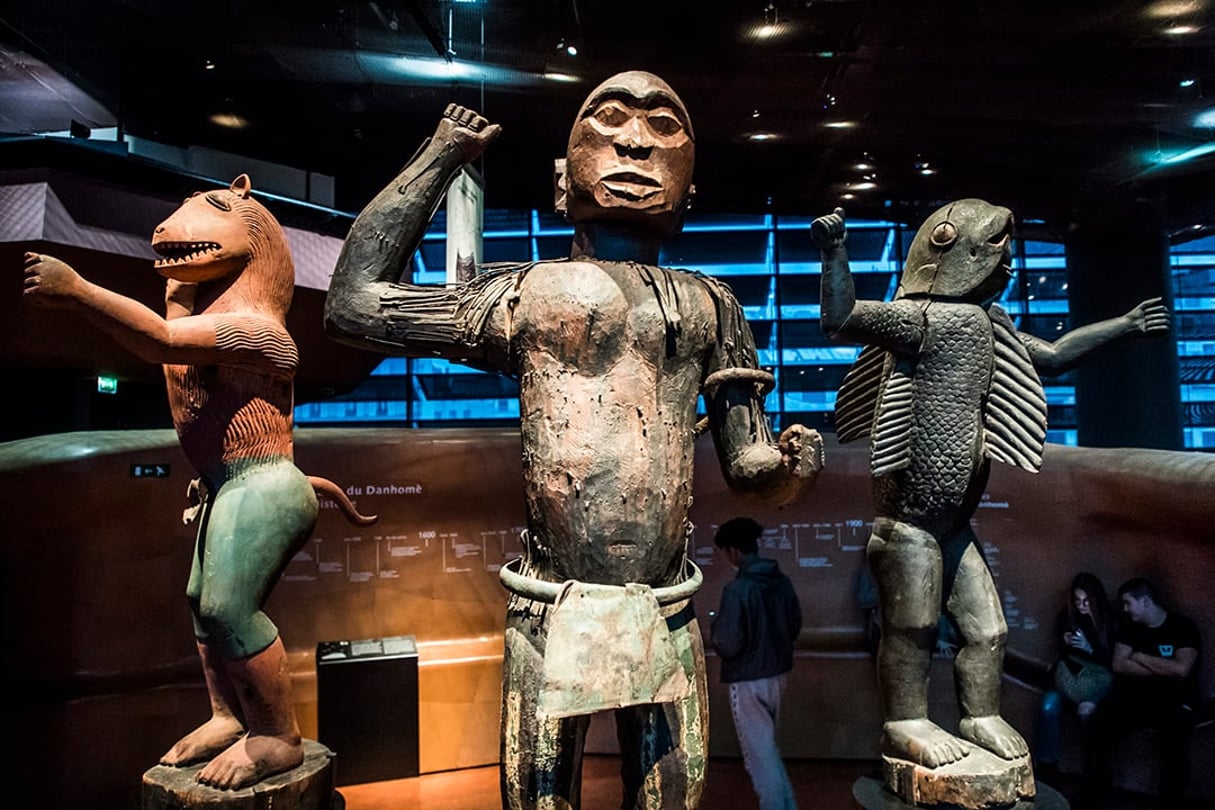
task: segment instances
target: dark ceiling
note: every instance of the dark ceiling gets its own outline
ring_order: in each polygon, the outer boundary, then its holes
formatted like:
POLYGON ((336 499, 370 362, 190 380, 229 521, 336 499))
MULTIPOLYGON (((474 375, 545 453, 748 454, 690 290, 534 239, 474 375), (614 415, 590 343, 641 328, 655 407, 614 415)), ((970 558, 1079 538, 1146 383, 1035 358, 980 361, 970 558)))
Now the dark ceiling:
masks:
POLYGON ((697 208, 707 211, 821 213, 844 200, 850 210, 914 222, 939 202, 975 195, 1013 207, 1021 220, 1044 220, 1046 230, 1062 234, 1075 208, 1122 194, 1163 198, 1172 230, 1215 221, 1215 34, 1207 0, 1031 0, 917 3, 906 0, 753 0, 717 3, 694 0, 293 1, 7 0, 0 14, 0 39, 53 65, 113 112, 124 132, 165 143, 201 145, 335 176, 337 208, 357 211, 411 155, 449 100, 472 106, 505 128, 482 164, 490 207, 547 208, 551 203, 551 160, 562 155, 572 117, 589 88, 618 69, 646 69, 665 77, 689 106, 697 137, 697 208), (213 123, 216 115, 238 116, 246 125, 237 129, 213 123), (577 44, 576 57, 557 47, 561 41, 577 44))

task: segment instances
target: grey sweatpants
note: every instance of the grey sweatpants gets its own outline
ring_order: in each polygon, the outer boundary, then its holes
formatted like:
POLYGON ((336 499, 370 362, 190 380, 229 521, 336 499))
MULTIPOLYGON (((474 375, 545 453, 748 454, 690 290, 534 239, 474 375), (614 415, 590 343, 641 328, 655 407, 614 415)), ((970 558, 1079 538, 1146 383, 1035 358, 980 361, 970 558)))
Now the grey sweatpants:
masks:
POLYGON ((776 740, 777 720, 787 675, 780 675, 754 680, 729 683, 732 714, 745 765, 759 800, 760 810, 796 810, 794 795, 776 740))

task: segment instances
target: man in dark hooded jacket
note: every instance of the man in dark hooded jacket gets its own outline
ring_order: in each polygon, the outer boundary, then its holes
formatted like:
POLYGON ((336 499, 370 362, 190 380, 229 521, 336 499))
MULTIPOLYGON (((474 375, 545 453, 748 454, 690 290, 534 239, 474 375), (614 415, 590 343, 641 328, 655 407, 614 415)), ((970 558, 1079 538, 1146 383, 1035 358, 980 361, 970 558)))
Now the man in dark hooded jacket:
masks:
POLYGON ((751 518, 737 517, 723 524, 715 535, 715 544, 737 570, 737 576, 724 588, 720 609, 712 627, 712 641, 721 661, 721 679, 729 685, 732 713, 745 764, 763 810, 794 810, 796 806, 792 789, 776 741, 777 718, 788 672, 792 669, 793 645, 800 631, 802 619, 798 600, 790 580, 780 571, 776 561, 759 556, 757 542, 764 529, 751 518))

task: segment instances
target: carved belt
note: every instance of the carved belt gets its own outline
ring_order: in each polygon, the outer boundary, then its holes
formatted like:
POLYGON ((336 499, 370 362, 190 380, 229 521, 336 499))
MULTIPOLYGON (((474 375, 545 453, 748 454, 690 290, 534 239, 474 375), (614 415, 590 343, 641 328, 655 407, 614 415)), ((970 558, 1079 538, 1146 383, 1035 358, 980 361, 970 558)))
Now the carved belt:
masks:
MULTIPOLYGON (((576 580, 568 580, 559 583, 539 579, 522 573, 524 558, 520 557, 505 563, 499 570, 501 584, 512 593, 536 601, 551 604, 558 603, 574 584, 583 584, 576 580)), ((685 559, 686 578, 677 584, 649 589, 660 606, 670 605, 691 598, 703 583, 703 572, 693 561, 685 559)), ((604 585, 598 587, 617 587, 624 588, 628 585, 618 586, 604 585)))

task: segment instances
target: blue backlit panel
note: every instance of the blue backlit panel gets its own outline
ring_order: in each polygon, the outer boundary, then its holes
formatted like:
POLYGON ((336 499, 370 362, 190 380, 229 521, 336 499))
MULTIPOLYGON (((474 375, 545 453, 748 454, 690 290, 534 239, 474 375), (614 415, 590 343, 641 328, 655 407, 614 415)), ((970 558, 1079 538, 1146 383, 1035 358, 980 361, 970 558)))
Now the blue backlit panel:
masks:
MULTIPOLYGON (((811 216, 692 214, 682 233, 666 244, 660 262, 713 275, 731 285, 751 325, 762 367, 772 370, 778 383, 765 401, 775 428, 798 422, 832 430, 831 413, 839 384, 860 349, 830 342, 819 328, 820 256, 810 237, 811 216)), ((519 422, 515 382, 441 360, 387 358, 359 389, 338 399, 297 407, 298 424, 511 425, 519 422)), ((1186 447, 1215 450, 1215 235, 1172 246, 1171 257, 1176 310, 1175 329, 1181 365, 1186 447)), ((1020 330, 1051 341, 1071 328, 1064 245, 1052 242, 1019 241, 1014 244, 1013 277, 1001 301, 1020 330)), ((573 229, 556 213, 486 211, 484 241, 487 260, 520 262, 568 256, 573 229)), ((884 222, 849 221, 848 246, 858 297, 887 300, 894 295, 903 257, 915 230, 884 222)), ((1068 375, 1044 381, 1050 412, 1049 442, 1076 444, 1075 392, 1068 375)), ((444 284, 445 238, 441 208, 414 259, 413 282, 421 284, 444 284)))

